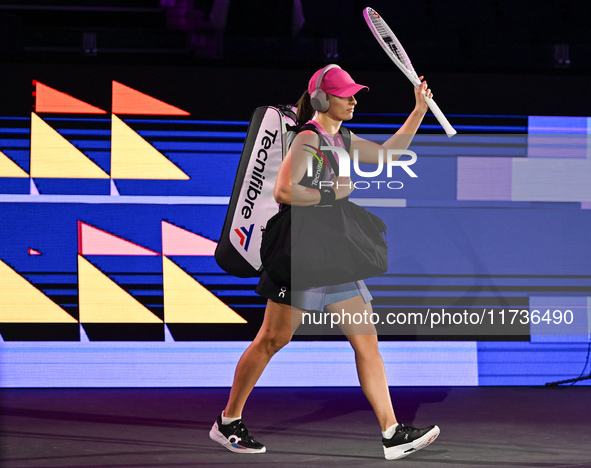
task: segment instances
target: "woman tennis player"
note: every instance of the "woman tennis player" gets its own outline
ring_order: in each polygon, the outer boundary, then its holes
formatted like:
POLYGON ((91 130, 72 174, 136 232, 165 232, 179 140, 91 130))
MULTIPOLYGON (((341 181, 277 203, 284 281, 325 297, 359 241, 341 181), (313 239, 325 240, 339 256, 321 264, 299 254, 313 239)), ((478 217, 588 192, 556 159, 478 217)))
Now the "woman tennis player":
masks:
MULTIPOLYGON (((307 172, 307 153, 300 150, 305 143, 319 148, 320 135, 332 145, 358 151, 360 162, 378 164, 378 149, 406 149, 420 125, 428 108, 424 95, 433 97, 424 80, 415 91, 415 107, 400 129, 381 145, 350 134, 350 149, 339 133, 342 122, 352 119, 356 102, 355 94, 368 87, 356 83, 347 72, 336 65, 328 65, 314 74, 309 81, 308 88, 298 102, 298 122, 311 124, 315 128, 302 131, 293 143, 280 168, 274 191, 277 203, 305 206, 325 204, 347 197, 353 189, 349 179, 337 178, 331 170, 322 171, 322 178, 336 182, 332 188, 312 188, 310 183, 302 184, 307 172)), ((267 448, 249 433, 242 419, 242 411, 249 395, 273 355, 289 342, 302 319, 303 313, 309 310, 326 311, 333 314, 372 313, 371 302, 372 297, 363 281, 332 286, 316 287, 298 291, 276 285, 264 271, 255 291, 268 299, 263 322, 257 335, 238 362, 227 405, 212 427, 210 437, 231 451, 239 453, 263 453, 267 448)), ((440 434, 437 425, 420 429, 398 423, 393 409, 383 361, 380 355, 375 327, 370 324, 340 326, 354 350, 357 370, 362 389, 376 415, 382 431, 382 441, 386 459, 402 458, 430 444, 440 434)))

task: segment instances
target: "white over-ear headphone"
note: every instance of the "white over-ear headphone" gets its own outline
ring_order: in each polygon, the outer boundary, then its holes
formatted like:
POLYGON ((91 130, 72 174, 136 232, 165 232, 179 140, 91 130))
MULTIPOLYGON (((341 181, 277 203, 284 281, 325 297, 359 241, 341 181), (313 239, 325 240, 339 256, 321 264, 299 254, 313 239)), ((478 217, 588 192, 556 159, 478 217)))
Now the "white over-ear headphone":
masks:
POLYGON ((311 104, 313 109, 319 112, 327 112, 330 106, 329 99, 328 95, 322 90, 320 88, 323 79, 326 73, 330 70, 336 68, 342 68, 335 64, 330 64, 325 67, 320 74, 316 84, 316 88, 310 97, 311 99, 311 104))

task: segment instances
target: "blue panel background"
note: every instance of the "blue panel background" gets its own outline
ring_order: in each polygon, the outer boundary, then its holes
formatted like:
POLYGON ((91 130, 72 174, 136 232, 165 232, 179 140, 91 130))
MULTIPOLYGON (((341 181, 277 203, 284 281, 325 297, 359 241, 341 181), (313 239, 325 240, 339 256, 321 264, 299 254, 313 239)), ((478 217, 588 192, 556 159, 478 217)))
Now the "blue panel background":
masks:
MULTIPOLYGON (((438 136, 418 136, 411 148, 420 156, 412 168, 420 177, 411 179, 402 169, 396 169, 392 179, 404 182, 403 190, 376 189, 356 190, 352 198, 406 200, 406 208, 369 208, 388 224, 389 272, 367 281, 378 305, 393 304, 397 307, 436 304, 446 298, 463 306, 476 298, 511 298, 526 305, 530 297, 553 296, 591 305, 591 212, 579 203, 483 201, 457 201, 457 156, 461 156, 527 158, 527 138, 516 134, 505 137, 502 153, 492 144, 499 139, 463 134, 451 140, 438 136)), ((124 120, 191 177, 189 181, 114 180, 121 197, 109 197, 111 180, 34 179, 41 196, 29 195, 30 179, 0 178, 0 258, 43 291, 74 307, 77 303, 77 221, 81 221, 160 253, 162 220, 217 242, 227 209, 223 201, 204 201, 198 197, 229 197, 245 133, 245 122, 213 122, 147 118, 124 120), (52 194, 73 196, 65 202, 42 197, 52 194), (29 247, 41 252, 42 256, 29 256, 29 247), (21 196, 17 202, 10 195, 21 196)), ((583 370, 589 336, 578 336, 571 341, 561 338, 498 342, 478 341, 474 363, 480 385, 535 385, 576 376, 583 370)), ((253 292, 256 279, 238 279, 225 274, 211 257, 174 256, 173 261, 237 310, 249 308, 260 318, 264 301, 253 292)), ((162 266, 160 257, 88 256, 90 261, 133 295, 153 296, 155 305, 161 300, 162 266)), ((110 166, 109 119, 46 119, 50 124, 108 173, 110 166)), ((29 171, 29 119, 14 119, 9 127, 1 129, 0 150, 24 169, 29 171)), ((36 381, 33 376, 26 386, 69 386, 68 376, 54 374, 52 381, 36 381)), ((0 342, 0 349, 13 353, 36 349, 32 342, 0 342)), ((560 120, 529 119, 537 126, 562 125, 560 120)), ((330 346, 322 347, 326 362, 332 360, 330 346)), ((110 359, 108 344, 104 349, 104 360, 110 359)), ((210 352, 194 358, 213 359, 210 352)), ((385 172, 373 180, 387 180, 385 172)), ((429 350, 429 341, 419 345, 429 350)), ((125 344, 133 351, 135 344, 131 342, 125 344)), ((167 338, 158 345, 166 348, 167 338)), ((372 131, 370 123, 362 131, 372 131)), ((233 363, 225 363, 229 373, 233 363)))
POLYGON ((371 208, 373 212, 384 219, 388 227, 389 259, 389 273, 424 274, 555 275, 588 275, 590 270, 591 244, 588 240, 591 232, 591 211, 576 209, 526 209, 426 208, 371 208))

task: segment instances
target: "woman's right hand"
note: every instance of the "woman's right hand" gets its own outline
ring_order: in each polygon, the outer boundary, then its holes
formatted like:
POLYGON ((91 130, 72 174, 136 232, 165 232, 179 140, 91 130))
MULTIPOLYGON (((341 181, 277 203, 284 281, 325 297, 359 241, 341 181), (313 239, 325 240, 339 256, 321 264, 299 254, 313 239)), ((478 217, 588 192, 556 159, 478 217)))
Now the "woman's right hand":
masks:
POLYGON ((351 194, 354 189, 353 183, 349 177, 336 177, 334 181, 333 190, 334 188, 336 200, 345 198, 351 194))

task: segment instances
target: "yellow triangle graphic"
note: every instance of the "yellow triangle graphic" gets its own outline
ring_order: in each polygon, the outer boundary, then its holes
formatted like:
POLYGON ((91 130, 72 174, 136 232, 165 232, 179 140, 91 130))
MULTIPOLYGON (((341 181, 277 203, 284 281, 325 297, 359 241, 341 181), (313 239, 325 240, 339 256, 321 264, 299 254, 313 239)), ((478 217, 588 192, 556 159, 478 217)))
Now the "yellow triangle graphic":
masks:
POLYGON ((165 323, 247 323, 247 321, 235 312, 183 270, 163 255, 164 312, 165 323))
POLYGON ((36 288, 28 281, 17 273, 5 263, 0 260, 0 323, 78 323, 75 319, 36 288))
POLYGON ((173 180, 187 180, 191 178, 185 173, 115 115, 112 116, 111 167, 111 176, 115 179, 150 179, 173 180))
POLYGON ((15 178, 28 178, 29 176, 24 170, 9 158, 5 154, 0 151, 0 177, 15 178))
POLYGON ((82 256, 78 255, 79 299, 80 323, 163 323, 160 319, 114 282, 82 256))
POLYGON ((46 178, 75 178, 98 179, 108 179, 109 175, 55 130, 34 113, 31 115, 31 177, 46 178))

